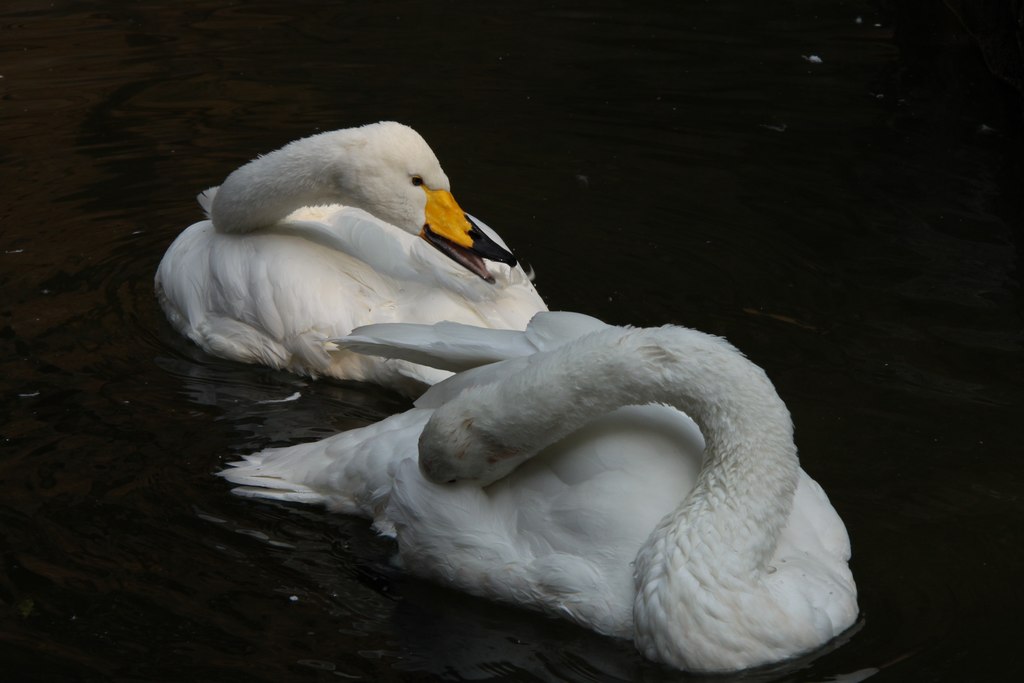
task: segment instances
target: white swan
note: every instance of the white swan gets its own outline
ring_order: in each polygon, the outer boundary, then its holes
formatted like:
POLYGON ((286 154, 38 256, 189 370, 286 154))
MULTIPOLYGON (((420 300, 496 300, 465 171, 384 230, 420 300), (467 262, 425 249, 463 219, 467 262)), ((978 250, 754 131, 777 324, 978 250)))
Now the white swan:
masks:
POLYGON ((428 390, 411 410, 373 425, 316 442, 256 453, 222 473, 244 495, 326 504, 333 510, 372 517, 378 529, 397 538, 399 558, 408 570, 471 593, 549 612, 608 635, 631 639, 646 657, 681 669, 710 672, 736 670, 786 659, 817 648, 850 627, 857 615, 856 588, 848 566, 850 547, 845 527, 820 487, 799 468, 788 410, 763 372, 722 339, 684 328, 624 329, 573 314, 540 313, 523 333, 440 326, 380 325, 357 331, 349 343, 357 348, 459 367, 500 354, 510 359, 462 372, 428 390), (682 411, 691 416, 708 442, 702 457, 700 434, 682 411))
POLYGON ((486 327, 522 329, 536 311, 547 309, 530 281, 500 238, 489 227, 463 213, 449 191, 449 181, 426 142, 413 129, 392 121, 306 137, 244 165, 198 198, 210 217, 187 228, 168 249, 154 277, 158 299, 173 326, 209 353, 233 360, 258 363, 306 374, 376 382, 413 394, 448 374, 401 361, 388 361, 335 349, 323 340, 346 335, 356 326, 385 322, 429 323, 450 320, 486 327), (508 264, 486 267, 483 258, 508 264))

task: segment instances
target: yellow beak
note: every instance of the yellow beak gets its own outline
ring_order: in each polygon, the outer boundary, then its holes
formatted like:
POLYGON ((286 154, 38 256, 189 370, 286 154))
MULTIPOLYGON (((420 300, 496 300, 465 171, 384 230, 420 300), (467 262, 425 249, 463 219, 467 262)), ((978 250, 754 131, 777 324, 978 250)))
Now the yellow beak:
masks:
POLYGON ((424 185, 420 185, 427 196, 425 212, 426 224, 424 228, 429 230, 451 242, 465 248, 472 248, 472 239, 469 234, 472 226, 450 192, 446 190, 433 190, 424 185))
POLYGON ((459 206, 450 192, 446 190, 433 190, 424 185, 420 185, 427 197, 425 212, 425 223, 419 235, 450 258, 488 282, 494 283, 494 279, 483 263, 482 258, 502 262, 514 267, 516 263, 515 257, 506 249, 495 242, 475 224, 459 206))

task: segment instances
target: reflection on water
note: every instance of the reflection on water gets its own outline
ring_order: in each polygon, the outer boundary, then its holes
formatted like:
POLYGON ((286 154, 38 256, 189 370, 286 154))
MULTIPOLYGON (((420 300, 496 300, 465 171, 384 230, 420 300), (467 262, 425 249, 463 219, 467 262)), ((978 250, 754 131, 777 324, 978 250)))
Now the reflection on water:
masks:
POLYGON ((374 387, 317 381, 206 357, 170 331, 152 296, 152 274, 169 241, 200 213, 191 197, 255 154, 311 132, 391 117, 414 125, 434 146, 466 207, 499 229, 539 273, 538 286, 553 308, 580 310, 619 324, 681 323, 725 335, 767 369, 793 412, 803 465, 825 487, 850 529, 863 615, 855 628, 823 652, 745 677, 750 680, 982 680, 1004 675, 1016 639, 1024 507, 1016 425, 1024 401, 1020 277, 1019 132, 969 50, 936 34, 902 31, 901 52, 877 3, 752 2, 555 5, 529 2, 506 6, 320 3, 144 3, 113 9, 106 4, 21 1, 0 10, 0 187, 0 349, 4 418, 0 431, 0 663, 19 680, 420 680, 425 679, 654 680, 680 678, 643 661, 629 646, 536 615, 450 593, 404 576, 389 564, 393 548, 360 521, 316 510, 234 499, 214 472, 251 449, 314 439, 404 410, 406 401, 374 387))

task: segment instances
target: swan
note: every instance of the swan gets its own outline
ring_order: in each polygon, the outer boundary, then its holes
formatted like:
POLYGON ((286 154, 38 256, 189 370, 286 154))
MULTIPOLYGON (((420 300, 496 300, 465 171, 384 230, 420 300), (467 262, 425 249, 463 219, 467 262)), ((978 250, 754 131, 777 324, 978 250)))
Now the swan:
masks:
POLYGON ((407 412, 320 441, 254 453, 221 472, 239 495, 328 505, 329 510, 370 517, 378 531, 396 538, 399 563, 413 573, 472 594, 547 612, 610 636, 630 639, 646 658, 697 673, 734 671, 780 661, 814 650, 852 626, 858 614, 856 587, 848 565, 850 544, 846 529, 821 487, 800 468, 788 410, 764 372, 723 339, 682 327, 617 328, 578 314, 538 313, 524 331, 481 330, 458 325, 375 325, 357 330, 344 343, 353 349, 465 369, 428 390, 407 412))
POLYGON ((487 327, 522 329, 535 312, 547 309, 531 281, 499 236, 484 223, 465 214, 452 196, 448 179, 431 149, 415 130, 393 121, 307 136, 250 162, 231 173, 219 188, 211 188, 198 197, 209 218, 189 226, 168 248, 155 274, 156 297, 173 327, 207 352, 227 359, 263 364, 304 374, 376 382, 414 396, 449 373, 401 361, 381 359, 340 350, 324 340, 345 335, 359 325, 388 322, 432 323, 447 320, 487 327))

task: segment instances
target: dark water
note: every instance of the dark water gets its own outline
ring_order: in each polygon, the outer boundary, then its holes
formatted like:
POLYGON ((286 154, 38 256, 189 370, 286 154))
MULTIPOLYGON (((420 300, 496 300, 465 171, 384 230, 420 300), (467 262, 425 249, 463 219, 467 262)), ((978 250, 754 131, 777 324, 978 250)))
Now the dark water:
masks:
POLYGON ((1024 369, 1021 281, 1020 129, 954 25, 895 27, 879 2, 807 0, 633 3, 309 2, 12 2, 0 10, 0 188, 0 679, 14 681, 643 680, 684 678, 644 662, 629 646, 532 614, 471 599, 404 577, 388 565, 393 548, 360 521, 306 509, 236 499, 213 473, 242 452, 329 435, 405 408, 404 400, 372 387, 309 380, 205 357, 171 332, 152 298, 152 273, 171 238, 200 215, 192 197, 251 156, 315 131, 395 118, 419 128, 440 157, 462 205, 498 228, 539 273, 538 285, 552 308, 580 310, 619 324, 681 323, 727 336, 767 370, 793 412, 804 467, 825 487, 851 532, 863 618, 835 647, 746 679, 975 681, 1010 678, 1021 668, 1024 369), (268 403, 298 391, 295 403, 268 403))

